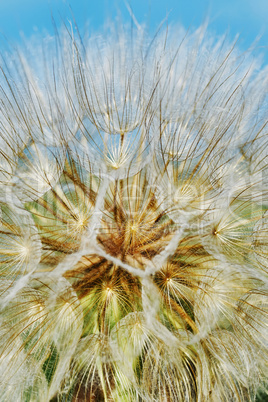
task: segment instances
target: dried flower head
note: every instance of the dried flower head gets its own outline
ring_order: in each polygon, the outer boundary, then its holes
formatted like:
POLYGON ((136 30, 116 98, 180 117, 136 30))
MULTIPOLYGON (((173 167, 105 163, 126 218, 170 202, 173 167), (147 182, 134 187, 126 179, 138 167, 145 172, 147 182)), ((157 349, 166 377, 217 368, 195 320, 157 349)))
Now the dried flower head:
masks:
POLYGON ((131 28, 109 26, 106 33, 80 38, 65 28, 53 37, 35 38, 22 49, 3 54, 1 59, 0 110, 0 316, 1 320, 0 385, 1 401, 175 401, 252 401, 265 387, 267 378, 268 272, 268 160, 267 105, 268 73, 249 52, 242 54, 226 37, 214 39, 203 26, 194 32, 185 32, 181 27, 159 30, 153 38, 143 27, 131 28))

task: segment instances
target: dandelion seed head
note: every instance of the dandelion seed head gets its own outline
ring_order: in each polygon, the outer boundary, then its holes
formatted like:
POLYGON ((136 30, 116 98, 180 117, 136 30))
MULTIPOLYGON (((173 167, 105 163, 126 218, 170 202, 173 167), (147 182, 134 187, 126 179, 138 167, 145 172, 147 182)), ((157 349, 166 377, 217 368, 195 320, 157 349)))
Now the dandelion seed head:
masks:
POLYGON ((267 380, 267 207, 267 71, 247 52, 242 54, 234 42, 210 35, 205 26, 187 32, 181 27, 161 28, 152 38, 145 27, 130 28, 122 24, 109 25, 106 33, 80 36, 69 27, 41 40, 38 36, 18 50, 1 55, 0 116, 0 320, 1 324, 0 369, 0 386, 4 400, 30 401, 67 400, 141 401, 251 401, 267 380))

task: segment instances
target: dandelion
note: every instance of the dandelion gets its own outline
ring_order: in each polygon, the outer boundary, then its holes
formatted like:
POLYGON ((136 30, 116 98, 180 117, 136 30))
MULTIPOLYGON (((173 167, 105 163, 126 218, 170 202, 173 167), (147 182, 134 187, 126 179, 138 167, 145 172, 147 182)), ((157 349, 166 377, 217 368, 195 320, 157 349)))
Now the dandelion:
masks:
POLYGON ((109 26, 106 33, 80 38, 66 28, 42 39, 38 37, 27 43, 24 49, 4 53, 1 58, 0 111, 0 317, 1 321, 0 370, 1 401, 167 401, 253 401, 267 389, 268 325, 268 274, 267 99, 267 71, 250 52, 242 53, 226 37, 214 38, 202 27, 192 32, 176 27, 159 30, 153 38, 142 26, 133 28, 109 26))

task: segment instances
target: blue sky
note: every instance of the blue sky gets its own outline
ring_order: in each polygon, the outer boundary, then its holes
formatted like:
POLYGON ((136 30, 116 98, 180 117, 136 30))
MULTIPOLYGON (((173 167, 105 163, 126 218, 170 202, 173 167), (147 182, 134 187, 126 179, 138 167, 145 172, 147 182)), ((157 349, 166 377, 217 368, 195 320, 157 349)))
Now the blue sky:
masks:
MULTIPOLYGON (((242 49, 247 48, 259 35, 263 35, 258 43, 258 50, 264 54, 266 64, 268 61, 268 0, 129 0, 135 16, 139 22, 147 22, 153 30, 167 15, 169 23, 180 22, 185 26, 197 26, 209 16, 211 30, 220 34, 228 30, 231 38, 240 33, 240 45, 242 49)), ((0 0, 0 33, 13 42, 19 41, 21 31, 27 36, 31 36, 36 30, 40 31, 45 30, 52 31, 51 12, 57 21, 72 19, 70 7, 80 28, 87 22, 93 30, 99 29, 107 18, 114 19, 119 11, 124 21, 130 21, 130 16, 124 0, 0 0)))

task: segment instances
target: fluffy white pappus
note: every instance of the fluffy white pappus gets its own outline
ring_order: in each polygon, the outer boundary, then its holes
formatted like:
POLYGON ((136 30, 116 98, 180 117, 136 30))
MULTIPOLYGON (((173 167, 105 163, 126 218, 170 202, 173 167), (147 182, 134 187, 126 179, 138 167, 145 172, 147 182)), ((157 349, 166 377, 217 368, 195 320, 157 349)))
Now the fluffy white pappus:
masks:
POLYGON ((18 48, 6 51, 0 58, 0 328, 0 400, 24 402, 67 401, 111 401, 212 402, 219 401, 250 402, 266 391, 268 351, 268 315, 267 296, 268 248, 267 221, 268 195, 267 70, 251 51, 240 52, 236 40, 212 36, 206 26, 187 31, 181 26, 163 26, 152 36, 145 26, 130 27, 120 23, 107 25, 103 32, 83 35, 71 28, 55 29, 55 35, 35 36, 18 48))

